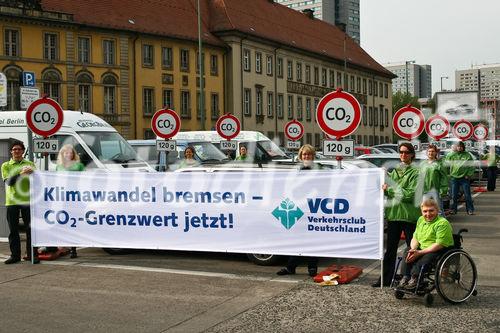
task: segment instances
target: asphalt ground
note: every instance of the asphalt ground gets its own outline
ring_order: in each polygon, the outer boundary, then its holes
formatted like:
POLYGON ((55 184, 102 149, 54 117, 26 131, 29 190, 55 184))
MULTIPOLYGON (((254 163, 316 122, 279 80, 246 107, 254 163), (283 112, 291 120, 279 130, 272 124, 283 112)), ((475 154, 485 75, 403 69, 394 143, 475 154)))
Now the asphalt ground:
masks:
MULTIPOLYGON (((98 249, 79 249, 79 259, 70 259, 66 257, 39 265, 32 265, 25 262, 13 265, 0 265, 0 332, 263 332, 335 332, 339 331, 394 332, 500 332, 500 251, 498 247, 500 236, 500 187, 498 192, 482 193, 475 198, 476 216, 467 216, 463 208, 450 219, 455 230, 468 227, 469 232, 464 235, 464 248, 473 258, 478 269, 478 295, 459 305, 446 304, 436 293, 433 308, 426 308, 421 298, 406 297, 397 301, 391 288, 375 289, 369 286, 379 275, 378 262, 357 260, 322 259, 319 267, 325 267, 332 263, 356 264, 364 268, 363 276, 347 285, 320 287, 308 278, 304 267, 298 268, 298 275, 279 277, 274 274, 280 267, 255 266, 242 255, 167 251, 140 251, 124 256, 111 256, 98 249)), ((5 259, 9 254, 7 242, 0 242, 0 259, 5 259)))

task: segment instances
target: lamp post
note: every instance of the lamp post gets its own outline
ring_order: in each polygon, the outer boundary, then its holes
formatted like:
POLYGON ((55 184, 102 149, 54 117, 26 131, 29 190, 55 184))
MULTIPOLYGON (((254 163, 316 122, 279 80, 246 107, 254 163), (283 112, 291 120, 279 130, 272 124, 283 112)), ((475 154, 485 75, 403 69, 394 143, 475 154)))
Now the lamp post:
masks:
POLYGON ((198 30, 198 42, 199 52, 198 56, 199 68, 199 76, 200 74, 199 81, 200 91, 199 106, 200 110, 201 130, 205 130, 205 123, 204 100, 204 96, 203 77, 204 69, 202 48, 201 27, 201 17, 200 4, 200 0, 197 0, 197 8, 198 30))
POLYGON ((410 61, 405 61, 405 73, 406 89, 406 94, 410 93, 409 92, 409 88, 408 73, 408 65, 417 62, 414 60, 408 60, 410 61))
POLYGON ((443 79, 449 79, 449 77, 447 76, 441 76, 440 79, 441 83, 441 87, 440 91, 443 91, 443 79))

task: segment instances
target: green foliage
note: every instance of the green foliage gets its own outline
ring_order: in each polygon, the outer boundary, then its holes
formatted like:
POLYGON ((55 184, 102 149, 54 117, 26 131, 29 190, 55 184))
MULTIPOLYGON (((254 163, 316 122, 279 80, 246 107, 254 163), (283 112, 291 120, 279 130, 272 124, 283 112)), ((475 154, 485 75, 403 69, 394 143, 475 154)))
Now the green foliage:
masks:
POLYGON ((407 105, 410 104, 415 107, 420 108, 417 97, 410 94, 410 93, 403 92, 397 91, 399 92, 394 93, 392 99, 392 105, 394 112, 407 105))

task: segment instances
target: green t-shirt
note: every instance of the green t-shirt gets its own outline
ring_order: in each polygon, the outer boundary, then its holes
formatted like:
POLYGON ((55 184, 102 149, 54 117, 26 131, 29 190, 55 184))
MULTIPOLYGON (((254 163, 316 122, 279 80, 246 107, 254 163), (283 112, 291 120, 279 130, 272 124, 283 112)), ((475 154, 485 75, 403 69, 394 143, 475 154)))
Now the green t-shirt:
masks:
MULTIPOLYGON (((30 191, 29 176, 25 175, 18 178, 15 184, 9 186, 5 184, 6 195, 5 204, 6 206, 19 205, 29 205, 30 201, 30 191)), ((25 159, 18 162, 12 159, 8 161, 3 163, 1 167, 1 171, 3 182, 7 179, 15 176, 20 175, 21 169, 25 166, 29 166, 35 169, 35 164, 32 162, 25 159)))
POLYGON ((427 248, 431 246, 432 244, 437 243, 445 247, 449 247, 454 245, 453 234, 451 224, 444 218, 438 215, 432 222, 427 222, 423 216, 418 219, 416 229, 413 236, 419 243, 422 250, 427 248))
POLYGON ((74 163, 68 167, 64 167, 63 165, 59 165, 59 163, 56 167, 56 171, 84 171, 85 169, 84 165, 80 162, 75 162, 77 163, 74 163))

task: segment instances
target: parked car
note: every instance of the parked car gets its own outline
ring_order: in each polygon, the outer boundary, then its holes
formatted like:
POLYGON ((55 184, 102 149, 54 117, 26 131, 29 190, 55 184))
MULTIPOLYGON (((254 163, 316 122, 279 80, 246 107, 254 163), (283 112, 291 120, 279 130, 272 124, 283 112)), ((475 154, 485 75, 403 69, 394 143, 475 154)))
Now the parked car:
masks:
POLYGON ((377 148, 379 150, 383 153, 398 153, 398 144, 388 143, 383 143, 385 144, 381 144, 372 146, 373 148, 377 148))
POLYGON ((472 106, 468 104, 462 104, 446 109, 445 112, 450 115, 466 115, 471 114, 475 112, 475 108, 472 106))
POLYGON ((384 153, 384 151, 380 150, 377 148, 373 147, 369 147, 357 146, 358 147, 354 147, 354 155, 355 157, 367 154, 377 154, 384 153))

